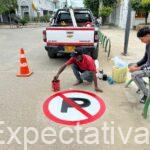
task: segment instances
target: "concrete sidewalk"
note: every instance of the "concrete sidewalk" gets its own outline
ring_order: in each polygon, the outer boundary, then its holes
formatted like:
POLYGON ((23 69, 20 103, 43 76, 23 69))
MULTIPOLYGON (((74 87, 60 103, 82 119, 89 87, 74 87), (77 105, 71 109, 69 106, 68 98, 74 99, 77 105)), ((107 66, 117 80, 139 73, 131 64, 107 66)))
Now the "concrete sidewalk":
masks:
MULTIPOLYGON (((128 54, 129 55, 125 56, 121 54, 123 52, 124 46, 124 41, 125 31, 121 29, 117 28, 111 28, 109 29, 102 29, 101 32, 109 38, 110 38, 112 46, 111 51, 111 58, 115 57, 116 56, 128 63, 135 63, 140 60, 144 56, 145 50, 145 44, 140 41, 137 37, 137 31, 133 30, 131 30, 130 34, 128 50, 128 54)), ((124 94, 124 98, 125 98, 128 103, 129 101, 129 106, 132 107, 134 106, 134 111, 140 115, 141 115, 143 108, 144 107, 140 104, 139 103, 140 98, 142 97, 142 93, 138 94, 136 93, 137 87, 133 82, 129 87, 130 88, 124 88, 125 84, 125 83, 123 84, 116 84, 115 87, 116 91, 118 91, 122 90, 124 94)), ((106 55, 105 51, 104 53, 104 47, 103 49, 101 45, 100 51, 99 58, 100 56, 99 60, 102 67, 107 74, 111 76, 112 74, 112 70, 113 64, 112 60, 107 60, 106 55)), ((127 79, 128 81, 131 77, 130 73, 128 73, 128 77, 127 79)), ((109 92, 110 96, 112 95, 109 92)), ((107 90, 106 88, 105 90, 107 90)), ((121 97, 121 94, 120 95, 121 97)))
POLYGON ((0 24, 0 29, 15 29, 28 28, 39 28, 44 27, 49 25, 49 23, 44 23, 40 22, 34 23, 36 22, 32 23, 27 23, 27 24, 23 26, 21 25, 17 26, 16 24, 0 24))
POLYGON ((112 46, 111 53, 111 57, 117 56, 121 58, 127 62, 129 63, 134 62, 136 62, 143 57, 145 50, 145 44, 140 41, 137 37, 137 31, 133 30, 131 30, 129 39, 128 52, 128 56, 124 56, 120 54, 123 52, 124 48, 124 42, 125 30, 124 30, 117 28, 111 28, 109 29, 102 29, 101 32, 105 35, 111 39, 112 46))

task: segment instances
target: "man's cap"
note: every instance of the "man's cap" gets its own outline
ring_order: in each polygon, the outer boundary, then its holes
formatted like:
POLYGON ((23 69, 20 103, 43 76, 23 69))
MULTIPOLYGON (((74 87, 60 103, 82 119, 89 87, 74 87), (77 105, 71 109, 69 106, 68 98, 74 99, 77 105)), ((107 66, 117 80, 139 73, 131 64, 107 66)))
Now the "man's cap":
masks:
POLYGON ((83 51, 81 47, 76 47, 74 52, 72 54, 71 52, 71 57, 76 57, 83 54, 83 51))

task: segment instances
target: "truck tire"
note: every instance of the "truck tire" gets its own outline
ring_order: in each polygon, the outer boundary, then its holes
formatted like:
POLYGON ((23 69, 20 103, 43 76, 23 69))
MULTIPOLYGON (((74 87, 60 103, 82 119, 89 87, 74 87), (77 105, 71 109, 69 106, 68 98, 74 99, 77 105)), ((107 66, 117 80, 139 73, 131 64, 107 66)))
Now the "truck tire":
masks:
POLYGON ((96 49, 93 50, 91 54, 91 56, 93 59, 97 59, 98 57, 99 47, 99 43, 96 48, 96 49))
POLYGON ((56 58, 57 54, 52 51, 48 51, 48 54, 49 58, 56 58))

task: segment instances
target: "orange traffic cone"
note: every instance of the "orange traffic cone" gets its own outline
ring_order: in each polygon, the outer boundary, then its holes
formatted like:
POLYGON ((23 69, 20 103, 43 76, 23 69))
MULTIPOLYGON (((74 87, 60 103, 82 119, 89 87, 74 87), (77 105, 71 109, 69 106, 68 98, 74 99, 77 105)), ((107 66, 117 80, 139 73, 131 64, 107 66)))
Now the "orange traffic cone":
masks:
POLYGON ((24 49, 22 47, 20 50, 20 72, 15 76, 20 77, 28 77, 34 72, 30 72, 27 62, 25 55, 24 49))

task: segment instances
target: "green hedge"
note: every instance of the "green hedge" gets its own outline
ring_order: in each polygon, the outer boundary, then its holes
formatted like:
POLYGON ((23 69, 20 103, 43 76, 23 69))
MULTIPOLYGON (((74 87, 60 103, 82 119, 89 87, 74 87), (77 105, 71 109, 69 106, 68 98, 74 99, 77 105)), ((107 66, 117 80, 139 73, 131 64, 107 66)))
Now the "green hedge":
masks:
POLYGON ((49 21, 51 17, 51 15, 43 15, 45 16, 36 17, 35 16, 34 21, 39 22, 49 22, 49 21))
POLYGON ((23 25, 27 24, 29 21, 30 20, 29 17, 24 17, 20 19, 19 23, 23 25))
POLYGON ((112 13, 113 9, 112 7, 104 6, 100 9, 100 14, 102 17, 106 17, 110 15, 112 13))

